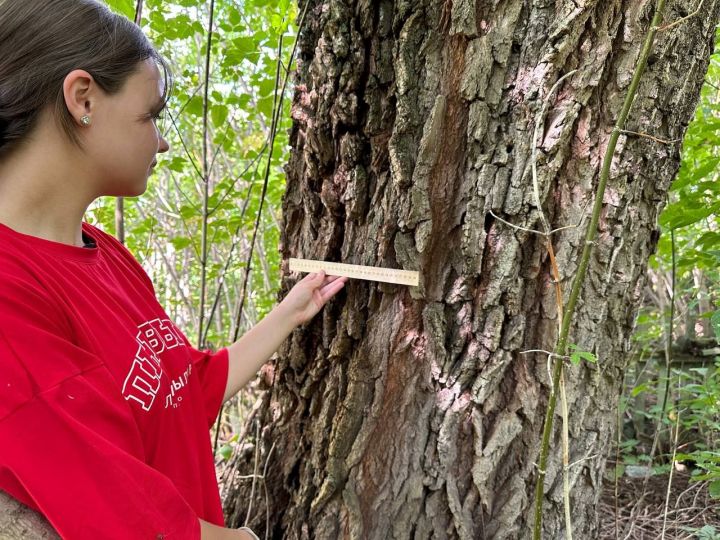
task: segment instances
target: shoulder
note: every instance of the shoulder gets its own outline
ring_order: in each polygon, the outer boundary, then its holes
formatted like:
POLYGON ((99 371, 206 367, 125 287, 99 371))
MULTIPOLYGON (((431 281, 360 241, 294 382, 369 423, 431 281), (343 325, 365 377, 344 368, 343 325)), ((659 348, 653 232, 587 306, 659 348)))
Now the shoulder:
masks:
POLYGON ((154 294, 154 287, 150 278, 147 274, 142 266, 132 253, 114 236, 103 231, 97 227, 88 223, 83 222, 83 231, 97 241, 98 247, 114 266, 126 274, 132 274, 142 279, 154 294))

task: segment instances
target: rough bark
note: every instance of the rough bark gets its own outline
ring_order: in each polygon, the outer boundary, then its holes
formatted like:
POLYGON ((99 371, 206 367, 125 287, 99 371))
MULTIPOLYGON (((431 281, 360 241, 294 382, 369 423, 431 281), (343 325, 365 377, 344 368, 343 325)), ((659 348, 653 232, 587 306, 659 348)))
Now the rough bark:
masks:
MULTIPOLYGON (((530 161, 534 121, 551 86, 566 72, 577 69, 552 100, 538 152, 538 174, 544 209, 553 228, 575 224, 588 213, 603 153, 629 82, 655 3, 647 0, 589 0, 584 2, 445 0, 311 0, 309 22, 301 34, 292 131, 293 156, 288 166, 281 251, 284 256, 420 270, 419 289, 351 281, 344 295, 324 310, 324 316, 293 334, 266 375, 271 384, 256 417, 262 429, 257 451, 236 456, 224 496, 231 524, 240 525, 248 509, 251 480, 237 477, 266 469, 265 481, 256 485, 249 525, 272 538, 327 539, 527 538, 530 534, 533 485, 549 382, 545 356, 519 354, 526 349, 552 349, 557 335, 557 308, 542 238, 495 221, 490 212, 525 228, 539 228, 539 214, 533 203, 530 161)), ((642 137, 622 136, 614 163, 597 240, 570 341, 598 356, 599 363, 567 369, 572 462, 585 459, 570 469, 574 526, 577 539, 597 536, 597 506, 606 455, 612 443, 616 402, 648 259, 657 242, 656 220, 679 164, 679 144, 663 145, 642 137)), ((659 34, 626 129, 667 139, 681 139, 695 107, 713 43, 720 1, 708 0, 698 15, 676 29, 659 34)), ((560 435, 556 428, 545 486, 544 537, 553 539, 563 534, 560 435)), ((584 231, 582 226, 553 236, 565 295, 576 268, 584 231)), ((698 2, 682 0, 670 2, 666 22, 693 12, 698 2)), ((284 289, 295 280, 285 274, 284 289)))
POLYGON ((57 534, 43 516, 30 509, 1 491, 0 492, 0 540, 55 540, 59 538, 57 534))
MULTIPOLYGON (((552 349, 557 336, 557 308, 542 237, 505 226, 489 213, 526 228, 541 228, 533 201, 530 159, 534 121, 551 86, 566 72, 577 69, 552 99, 538 151, 538 174, 543 207, 553 228, 576 224, 589 213, 602 157, 653 11, 654 1, 588 0, 584 2, 433 0, 311 0, 309 22, 301 33, 292 134, 293 156, 288 166, 281 251, 284 256, 419 270, 422 284, 416 289, 356 281, 313 322, 293 334, 266 375, 271 384, 256 417, 261 429, 258 450, 235 456, 224 495, 231 524, 245 521, 253 481, 237 476, 268 471, 255 488, 249 525, 275 539, 331 539, 528 538, 532 524, 532 494, 549 383, 546 357, 519 353, 528 349, 552 349)), ((621 137, 605 199, 599 234, 569 341, 597 355, 599 363, 566 369, 570 415, 571 461, 570 481, 576 538, 596 538, 598 501, 606 457, 613 440, 615 408, 648 260, 658 240, 656 221, 679 165, 679 144, 664 145, 635 135, 621 137)), ((713 45, 720 0, 706 0, 699 15, 674 29, 659 34, 626 129, 670 140, 681 139, 694 110, 713 45)), ((559 538, 563 532, 560 436, 557 417, 545 486, 544 538, 559 538)), ((581 226, 553 236, 565 295, 576 268, 585 229, 581 226)), ((670 1, 666 22, 693 12, 698 1, 670 1)), ((285 291, 296 278, 284 275, 285 291)))

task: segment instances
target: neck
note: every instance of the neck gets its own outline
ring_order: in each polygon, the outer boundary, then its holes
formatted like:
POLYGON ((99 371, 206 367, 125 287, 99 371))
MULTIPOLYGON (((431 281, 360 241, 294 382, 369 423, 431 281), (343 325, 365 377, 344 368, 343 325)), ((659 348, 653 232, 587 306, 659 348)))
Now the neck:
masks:
POLYGON ((95 199, 82 188, 90 184, 84 182, 82 168, 75 167, 66 148, 60 148, 56 145, 33 144, 19 149, 0 162, 0 222, 18 232, 69 245, 82 246, 82 220, 88 206, 95 199))

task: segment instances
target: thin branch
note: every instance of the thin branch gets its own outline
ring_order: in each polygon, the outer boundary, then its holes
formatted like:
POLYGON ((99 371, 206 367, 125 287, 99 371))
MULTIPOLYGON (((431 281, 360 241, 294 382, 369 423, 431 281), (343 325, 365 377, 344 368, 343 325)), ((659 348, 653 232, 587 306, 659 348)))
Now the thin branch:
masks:
POLYGON ((569 360, 570 358, 569 356, 565 356, 545 350, 539 349, 531 349, 529 350, 520 351, 519 354, 542 353, 547 355, 551 358, 559 358, 569 360))
MULTIPOLYGON (((556 349, 559 354, 565 354, 569 332, 575 309, 590 261, 590 254, 596 238, 603 202, 605 188, 609 179, 611 166, 620 132, 624 128, 653 44, 658 25, 661 21, 665 6, 665 0, 658 0, 652 22, 643 44, 629 88, 615 126, 610 136, 602 164, 591 221, 588 227, 582 253, 562 321, 561 330, 556 349)), ((551 390, 545 416, 535 490, 535 503, 533 540, 541 540, 542 532, 542 515, 544 495, 544 481, 557 396, 554 390, 551 390)), ((553 375, 553 384, 556 389, 562 373, 562 362, 557 362, 553 375)))
POLYGON ((208 120, 210 76, 215 0, 210 0, 210 8, 205 63, 203 110, 203 138, 202 142, 203 162, 203 183, 201 249, 200 263, 201 267, 200 284, 200 302, 197 334, 198 338, 198 349, 206 347, 203 341, 204 317, 207 283, 208 241, 208 228, 209 214, 208 216, 210 189, 210 178, 208 156, 208 120))
MULTIPOLYGON (((251 240, 249 252, 246 264, 246 269, 241 297, 235 319, 235 329, 232 342, 237 340, 241 326, 242 308, 244 304, 251 267, 253 253, 268 186, 274 148, 274 143, 282 111, 282 105, 289 77, 289 72, 285 78, 278 93, 280 77, 280 64, 283 39, 283 35, 280 35, 278 45, 278 60, 276 74, 273 115, 271 127, 271 133, 263 186, 259 207, 251 240)), ((303 27, 310 3, 307 1, 298 24, 298 36, 303 27)), ((296 38, 290 56, 291 62, 295 55, 299 41, 296 38)))
POLYGON ((540 235, 546 237, 548 233, 541 231, 539 231, 519 226, 511 223, 498 216, 490 208, 489 212, 495 219, 515 229, 534 234, 540 235))
POLYGON ((544 100, 541 112, 536 119, 532 142, 531 165, 532 169, 533 191, 536 207, 540 213, 541 219, 546 235, 550 233, 550 226, 544 214, 540 198, 539 187, 537 176, 537 159, 536 157, 539 135, 545 119, 551 98, 563 82, 566 79, 576 73, 578 70, 572 70, 561 77, 557 80, 544 100))
POLYGON ((179 193, 192 209, 199 213, 200 209, 184 190, 173 173, 173 171, 169 171, 169 174, 173 182, 178 193, 179 193))
MULTIPOLYGON (((125 244, 125 210, 124 197, 121 196, 116 198, 115 217, 115 235, 120 243, 125 244)), ((135 10, 134 21, 135 25, 140 26, 142 18, 143 6, 143 0, 137 0, 135 10)))
POLYGON ((266 479, 269 462, 275 448, 276 444, 274 441, 268 453, 263 471, 263 486, 265 498, 266 508, 266 523, 265 540, 268 540, 270 525, 269 495, 268 492, 266 479))
MULTIPOLYGON (((540 214, 543 227, 545 231, 546 248, 550 260, 555 289, 557 312, 558 330, 560 334, 563 315, 563 297, 559 272, 552 242, 550 237, 551 233, 550 225, 544 214, 540 197, 539 184, 537 176, 537 148, 540 143, 538 139, 552 98, 565 80, 578 71, 572 70, 561 77, 557 80, 544 100, 541 112, 536 118, 535 129, 533 134, 531 164, 532 170, 533 192, 536 206, 540 214)), ((565 387, 562 372, 559 382, 561 388, 563 431, 563 503, 564 507, 566 540, 572 540, 572 525, 570 514, 569 480, 567 466, 569 451, 567 407, 565 397, 565 387)), ((557 383, 550 375, 549 380, 553 382, 551 392, 554 396, 557 383)), ((550 371, 551 357, 548 357, 548 371, 550 371)), ((562 361, 556 364, 562 371, 562 361)), ((545 468, 544 463, 541 468, 545 468)))
POLYGON ((251 488, 251 492, 248 501, 248 507, 244 524, 246 526, 248 525, 251 515, 256 484, 257 478, 259 478, 258 471, 260 455, 260 424, 258 420, 256 424, 255 451, 254 467, 253 480, 251 488))
POLYGON ((207 333, 208 333, 215 313, 220 301, 221 295, 225 280, 224 276, 225 276, 231 263, 233 254, 240 240, 240 231, 242 227, 242 219, 245 215, 249 204, 250 199, 249 194, 245 198, 243 207, 240 216, 240 220, 233 234, 231 247, 226 257, 226 261, 222 271, 220 274, 220 280, 218 284, 218 288, 215 296, 211 310, 208 316, 208 321, 205 329, 205 333, 203 337, 203 341, 207 339, 207 333))
MULTIPOLYGON (((250 162, 240 174, 236 178, 228 189, 219 199, 217 204, 209 211, 210 215, 214 214, 222 204, 234 191, 237 183, 251 168, 259 163, 260 159, 267 148, 268 143, 266 142, 255 157, 250 162)), ((250 191, 247 196, 250 197, 250 191)), ((252 190, 252 183, 250 188, 252 190)))
POLYGON ((700 11, 705 0, 700 0, 697 9, 692 13, 684 17, 664 26, 657 28, 658 31, 664 31, 669 30, 683 23, 689 19, 697 15, 700 11))
POLYGON ((189 96, 185 102, 181 105, 177 112, 177 116, 180 116, 182 113, 192 100, 197 94, 204 86, 204 81, 202 81, 193 91, 189 96))
POLYGON ((671 145, 682 141, 682 139, 678 139, 668 140, 655 137, 645 133, 628 130, 620 130, 620 134, 626 134, 638 136, 644 138, 666 145, 671 145))
POLYGON ((676 301, 675 297, 676 281, 676 249, 674 229, 671 229, 671 276, 668 294, 670 301, 670 311, 667 326, 665 344, 665 352, 666 367, 664 392, 662 404, 658 416, 658 420, 649 456, 648 471, 645 476, 643 484, 643 497, 647 487, 654 458, 659 442, 660 434, 667 407, 669 392, 670 394, 670 384, 672 360, 672 349, 674 328, 675 306, 676 301))
MULTIPOLYGON (((158 238, 154 236, 152 238, 160 255, 164 262, 168 273, 174 282, 179 295, 190 315, 194 318, 195 316, 194 310, 190 301, 185 294, 179 277, 173 266, 168 259, 158 238)), ((146 219, 147 215, 144 211, 141 205, 137 204, 136 207, 142 219, 146 219)))
POLYGON ((494 213, 492 209, 489 210, 490 215, 499 221, 515 229, 545 237, 549 237, 558 232, 571 229, 579 228, 586 217, 585 212, 590 201, 588 201, 583 208, 580 218, 577 224, 565 226, 559 228, 553 229, 548 232, 540 231, 519 226, 501 218, 494 213))
POLYGON ((190 161, 198 177, 199 178, 203 179, 203 174, 193 158, 192 154, 186 144, 177 124, 175 120, 175 116, 168 110, 168 117, 170 118, 173 125, 186 155, 190 161))
POLYGON ((675 428, 675 432, 673 440, 673 451, 670 463, 671 464, 668 479, 664 509, 663 526, 661 536, 661 540, 665 540, 665 534, 668 515, 669 501, 671 492, 675 459, 677 450, 677 445, 679 433, 681 411, 678 408, 675 428))
MULTIPOLYGON (((669 391, 669 383, 670 371, 672 363, 672 351, 674 323, 675 290, 676 284, 676 247, 674 229, 671 229, 671 248, 672 266, 671 270, 672 288, 670 298, 670 315, 668 323, 668 332, 665 351, 667 366, 667 375, 668 379, 662 408, 660 413, 659 424, 663 419, 669 391)), ((666 495, 663 525, 661 538, 664 540, 667 520, 670 493, 671 491, 675 458, 677 450, 681 411, 679 407, 676 407, 677 411, 676 418, 675 434, 673 441, 673 451, 666 495)), ((681 377, 678 375, 678 388, 681 384, 681 377)))
POLYGON ((570 502, 569 471, 569 439, 568 412, 566 390, 563 373, 561 375, 560 381, 561 409, 563 422, 562 427, 562 444, 563 450, 562 454, 563 466, 563 491, 565 522, 565 535, 567 540, 572 540, 572 521, 570 511, 570 502))

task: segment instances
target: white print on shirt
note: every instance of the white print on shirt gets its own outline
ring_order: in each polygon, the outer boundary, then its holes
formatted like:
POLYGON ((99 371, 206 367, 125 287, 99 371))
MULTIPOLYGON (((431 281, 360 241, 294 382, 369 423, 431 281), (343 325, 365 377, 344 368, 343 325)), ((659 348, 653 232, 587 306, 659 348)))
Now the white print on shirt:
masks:
MULTIPOLYGON (((126 400, 134 400, 140 404, 145 411, 149 411, 160 388, 160 381, 163 371, 159 355, 163 352, 185 344, 172 323, 167 319, 154 319, 138 326, 138 333, 136 337, 139 346, 134 360, 124 383, 122 393, 126 400)), ((171 396, 175 395, 174 380, 171 384, 171 396)), ((187 378, 184 383, 179 386, 178 390, 187 383, 187 378)), ((184 374, 177 380, 183 380, 184 374)), ((189 378, 189 370, 187 374, 189 378)))
POLYGON ((165 408, 172 406, 173 408, 177 408, 179 403, 183 400, 182 396, 177 396, 177 403, 174 402, 175 394, 187 385, 192 369, 192 364, 189 364, 185 372, 175 380, 171 381, 170 392, 165 399, 165 408))

